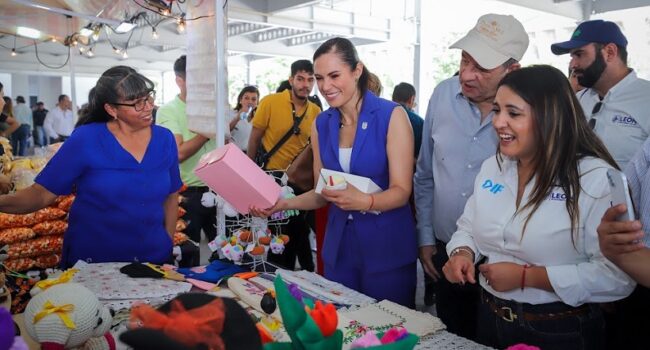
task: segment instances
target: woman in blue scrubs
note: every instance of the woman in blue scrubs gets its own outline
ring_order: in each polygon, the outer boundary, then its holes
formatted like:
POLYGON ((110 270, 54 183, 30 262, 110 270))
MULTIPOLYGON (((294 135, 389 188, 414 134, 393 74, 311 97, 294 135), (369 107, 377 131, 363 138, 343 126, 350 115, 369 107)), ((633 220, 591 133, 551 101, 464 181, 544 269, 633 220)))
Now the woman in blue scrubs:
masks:
POLYGON ((152 113, 155 94, 154 83, 128 66, 116 66, 105 71, 89 94, 89 111, 78 123, 73 133, 35 179, 35 184, 13 194, 0 196, 0 212, 19 214, 32 212, 50 205, 58 196, 76 192, 76 197, 69 214, 69 225, 64 237, 62 267, 71 267, 78 259, 93 263, 104 262, 131 262, 135 261, 161 263, 169 261, 172 256, 172 238, 177 217, 178 191, 182 184, 180 180, 176 146, 173 135, 165 128, 153 125, 152 113))

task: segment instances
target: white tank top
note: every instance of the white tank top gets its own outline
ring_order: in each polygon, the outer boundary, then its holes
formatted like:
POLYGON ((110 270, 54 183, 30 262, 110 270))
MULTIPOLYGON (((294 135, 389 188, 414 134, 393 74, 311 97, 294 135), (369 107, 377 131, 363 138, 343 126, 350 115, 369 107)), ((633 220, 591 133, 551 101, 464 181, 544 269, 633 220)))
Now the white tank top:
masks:
POLYGON ((350 173, 350 164, 351 160, 352 148, 339 148, 339 159, 340 165, 342 169, 345 173, 350 173))

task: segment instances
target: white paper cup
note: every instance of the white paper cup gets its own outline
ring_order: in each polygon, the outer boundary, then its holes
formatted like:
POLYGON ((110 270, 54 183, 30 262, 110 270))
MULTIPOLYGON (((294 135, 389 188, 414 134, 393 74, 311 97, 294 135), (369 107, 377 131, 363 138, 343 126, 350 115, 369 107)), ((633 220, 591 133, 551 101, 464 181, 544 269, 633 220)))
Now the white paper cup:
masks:
POLYGON ((324 188, 328 190, 343 190, 347 188, 347 182, 343 181, 345 182, 342 182, 332 186, 328 185, 325 185, 324 188))

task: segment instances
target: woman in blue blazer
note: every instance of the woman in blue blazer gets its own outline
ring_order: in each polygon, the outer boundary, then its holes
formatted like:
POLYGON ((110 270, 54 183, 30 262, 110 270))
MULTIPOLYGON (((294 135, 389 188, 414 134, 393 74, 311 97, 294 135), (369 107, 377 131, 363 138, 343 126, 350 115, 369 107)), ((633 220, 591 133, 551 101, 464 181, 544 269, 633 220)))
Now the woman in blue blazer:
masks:
POLYGON ((291 199, 281 199, 270 209, 251 208, 253 215, 266 216, 276 211, 291 209, 309 210, 319 208, 331 202, 322 256, 325 264, 324 276, 379 300, 386 299, 413 308, 416 283, 416 269, 417 247, 414 221, 408 202, 412 187, 413 165, 413 153, 413 134, 406 112, 397 104, 377 97, 367 90, 369 72, 360 61, 355 48, 348 39, 334 38, 322 44, 314 54, 314 68, 319 90, 331 107, 319 115, 312 127, 315 183, 321 180, 319 175, 322 168, 368 177, 384 190, 374 194, 363 193, 350 184, 343 190, 323 190, 321 194, 311 191, 291 199))

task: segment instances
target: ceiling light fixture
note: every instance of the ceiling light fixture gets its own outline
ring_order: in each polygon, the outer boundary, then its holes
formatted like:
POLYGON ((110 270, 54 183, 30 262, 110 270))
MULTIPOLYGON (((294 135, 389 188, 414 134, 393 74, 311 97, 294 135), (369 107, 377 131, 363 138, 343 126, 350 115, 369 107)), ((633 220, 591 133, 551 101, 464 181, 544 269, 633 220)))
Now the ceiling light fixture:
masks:
POLYGON ((92 24, 89 24, 81 29, 80 28, 79 34, 83 36, 88 37, 92 36, 94 33, 94 32, 91 28, 92 24))
POLYGON ((179 33, 183 33, 185 30, 185 21, 183 17, 180 17, 177 21, 177 32, 179 33))
POLYGON ((33 39, 39 39, 41 36, 41 32, 38 30, 29 27, 25 27, 19 26, 16 29, 16 33, 21 36, 26 37, 33 39))
POLYGON ((152 27, 152 39, 156 40, 157 38, 158 40, 159 36, 157 32, 155 27, 152 27))
POLYGON ((18 37, 14 36, 14 46, 11 51, 11 56, 13 57, 17 56, 16 49, 16 42, 17 38, 18 37))
POLYGON ((87 57, 94 57, 94 54, 92 46, 86 53, 87 57))
POLYGON ((128 56, 127 51, 123 51, 122 54, 122 59, 128 59, 128 56))
POLYGON ((97 41, 99 39, 101 28, 101 24, 99 24, 94 27, 92 36, 93 40, 97 41))

